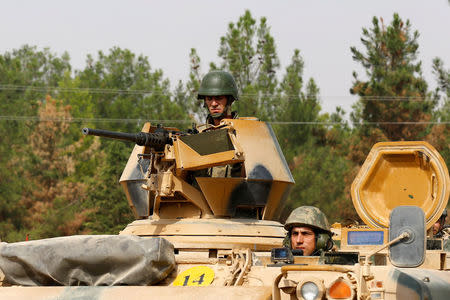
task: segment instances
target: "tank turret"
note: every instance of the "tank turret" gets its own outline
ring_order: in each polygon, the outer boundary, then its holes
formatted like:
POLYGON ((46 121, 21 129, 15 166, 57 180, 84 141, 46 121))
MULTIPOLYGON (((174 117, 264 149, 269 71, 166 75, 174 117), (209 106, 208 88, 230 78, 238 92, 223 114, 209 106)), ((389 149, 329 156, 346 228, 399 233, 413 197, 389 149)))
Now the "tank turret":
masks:
MULTIPOLYGON (((258 219, 275 220, 280 216, 282 205, 294 181, 274 134, 269 124, 252 120, 223 120, 221 125, 196 134, 186 135, 172 135, 172 143, 166 145, 162 152, 154 152, 150 147, 136 145, 120 179, 135 215, 140 218, 182 218, 186 217, 201 218, 229 218, 247 216, 258 219), (213 175, 214 169, 229 169, 228 175, 224 174, 213 175), (142 192, 142 188, 147 192, 142 192)), ((152 132, 157 128, 146 124, 142 130, 152 132)))
MULTIPOLYGON (((185 135, 172 135, 173 142, 159 152, 153 151, 149 147, 136 145, 120 179, 130 204, 136 216, 141 219, 132 223, 123 230, 120 234, 135 234, 143 236, 164 236, 178 248, 232 249, 238 247, 249 247, 267 250, 280 244, 285 233, 280 224, 271 220, 277 220, 282 213, 283 204, 294 181, 274 134, 269 124, 255 120, 241 119, 225 119, 218 127, 211 127, 197 134, 185 135)), ((155 128, 146 123, 142 131, 153 132, 155 128)))

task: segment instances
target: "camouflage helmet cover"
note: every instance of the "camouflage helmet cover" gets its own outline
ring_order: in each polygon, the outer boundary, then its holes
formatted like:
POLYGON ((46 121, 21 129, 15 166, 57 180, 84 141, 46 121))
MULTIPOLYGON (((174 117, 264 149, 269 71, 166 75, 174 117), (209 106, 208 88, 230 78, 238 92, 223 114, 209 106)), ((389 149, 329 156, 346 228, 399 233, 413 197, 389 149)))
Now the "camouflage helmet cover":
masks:
POLYGON ((197 98, 199 99, 203 99, 207 96, 231 96, 233 100, 238 100, 238 92, 236 84, 234 79, 232 75, 225 71, 211 71, 203 77, 198 93, 197 98))
POLYGON ((288 231, 294 227, 301 227, 306 226, 321 230, 330 233, 330 227, 327 218, 323 212, 319 209, 315 207, 311 206, 302 206, 293 210, 287 219, 285 223, 284 228, 288 231))
POLYGON ((439 219, 438 218, 438 222, 441 221, 439 222, 444 223, 446 219, 448 214, 447 209, 448 208, 445 208, 442 213, 439 219))

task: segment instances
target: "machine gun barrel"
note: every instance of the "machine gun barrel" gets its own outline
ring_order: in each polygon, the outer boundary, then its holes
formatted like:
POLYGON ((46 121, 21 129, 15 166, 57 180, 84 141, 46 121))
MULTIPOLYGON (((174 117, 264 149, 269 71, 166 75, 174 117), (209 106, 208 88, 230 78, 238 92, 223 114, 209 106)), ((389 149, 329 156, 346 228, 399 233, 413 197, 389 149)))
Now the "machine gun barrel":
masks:
POLYGON ((169 132, 163 132, 147 133, 143 132, 135 133, 127 133, 110 131, 106 130, 86 128, 82 128, 82 133, 85 135, 91 135, 104 137, 134 142, 135 143, 140 146, 148 146, 155 149, 155 151, 162 151, 166 144, 172 144, 172 140, 169 136, 169 132))

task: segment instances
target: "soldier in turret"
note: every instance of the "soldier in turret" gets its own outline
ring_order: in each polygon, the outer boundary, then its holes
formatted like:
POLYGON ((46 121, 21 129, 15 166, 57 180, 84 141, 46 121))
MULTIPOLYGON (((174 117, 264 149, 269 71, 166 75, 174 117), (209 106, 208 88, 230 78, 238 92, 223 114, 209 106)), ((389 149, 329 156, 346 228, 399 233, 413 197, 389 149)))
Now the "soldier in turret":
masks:
POLYGON ((234 101, 238 100, 238 90, 234 79, 232 75, 225 71, 212 71, 207 74, 203 78, 199 89, 197 98, 204 101, 204 107, 208 109, 207 123, 215 126, 219 125, 221 120, 225 118, 233 119, 237 117, 237 113, 231 111, 231 106, 234 101))
POLYGON ((301 206, 292 211, 286 221, 284 227, 288 232, 282 245, 293 250, 302 251, 304 256, 317 256, 324 252, 331 250, 333 246, 332 235, 328 221, 324 213, 317 208, 312 206, 301 206))
MULTIPOLYGON (((222 119, 233 119, 237 118, 237 113, 231 110, 231 106, 234 101, 238 100, 238 88, 232 75, 225 71, 217 70, 210 72, 203 77, 198 93, 197 98, 204 101, 204 107, 208 109, 208 115, 206 120, 206 124, 215 126, 219 125, 222 119)), ((237 164, 214 167, 206 170, 207 174, 204 176, 217 177, 242 177, 242 164, 238 163, 237 164)), ((197 176, 201 173, 197 172, 197 176)))
POLYGON ((446 209, 445 208, 440 218, 433 225, 431 229, 433 238, 443 239, 443 250, 447 252, 450 252, 450 226, 446 224, 446 219, 448 214, 446 209))
POLYGON ((444 210, 441 216, 435 223, 432 228, 433 232, 433 237, 438 238, 449 238, 450 234, 450 228, 449 228, 445 226, 447 214, 447 209, 444 209, 444 210))

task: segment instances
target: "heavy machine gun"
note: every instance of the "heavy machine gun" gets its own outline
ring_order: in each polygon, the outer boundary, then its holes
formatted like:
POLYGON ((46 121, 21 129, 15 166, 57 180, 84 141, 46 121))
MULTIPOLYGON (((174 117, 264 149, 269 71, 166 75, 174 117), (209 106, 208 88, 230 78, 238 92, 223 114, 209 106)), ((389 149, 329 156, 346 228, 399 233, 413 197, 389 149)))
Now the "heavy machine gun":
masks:
POLYGON ((152 148, 156 151, 162 151, 166 144, 172 144, 171 134, 179 133, 174 131, 170 133, 168 130, 161 128, 154 133, 141 132, 137 133, 129 133, 117 132, 99 129, 83 128, 81 132, 85 135, 91 135, 134 142, 137 146, 146 146, 152 148))

